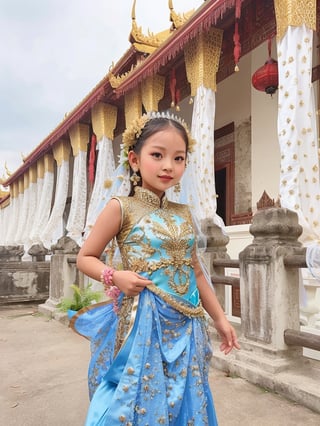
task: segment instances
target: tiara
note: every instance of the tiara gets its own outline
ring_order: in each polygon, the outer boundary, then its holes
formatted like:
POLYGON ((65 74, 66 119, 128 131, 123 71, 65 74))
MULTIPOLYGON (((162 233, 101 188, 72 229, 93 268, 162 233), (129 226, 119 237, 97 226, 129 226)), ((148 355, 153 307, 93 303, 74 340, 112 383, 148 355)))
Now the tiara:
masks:
POLYGON ((193 152, 196 141, 192 138, 187 125, 183 119, 179 117, 168 112, 150 112, 144 114, 140 117, 132 121, 132 122, 123 133, 122 142, 122 155, 126 161, 129 150, 135 145, 141 134, 147 122, 153 119, 160 118, 164 118, 175 121, 179 123, 183 126, 186 132, 188 139, 188 152, 193 152))

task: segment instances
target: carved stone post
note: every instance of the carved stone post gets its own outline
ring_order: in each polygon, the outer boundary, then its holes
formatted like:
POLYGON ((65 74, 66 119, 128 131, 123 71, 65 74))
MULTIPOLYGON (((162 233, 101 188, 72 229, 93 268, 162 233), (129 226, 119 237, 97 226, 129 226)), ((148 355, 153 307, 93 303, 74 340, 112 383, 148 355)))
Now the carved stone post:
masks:
POLYGON ((10 245, 6 246, 0 246, 0 261, 6 262, 15 261, 21 261, 22 257, 24 254, 24 246, 22 245, 10 245))
POLYGON ((44 247, 42 243, 40 244, 36 244, 32 245, 30 249, 28 250, 28 254, 31 255, 32 259, 32 261, 36 262, 39 261, 45 261, 45 256, 49 254, 49 250, 44 247))
POLYGON ((80 247, 70 238, 65 236, 60 238, 56 244, 51 247, 53 253, 51 257, 50 270, 50 279, 49 298, 43 305, 39 305, 39 311, 43 313, 52 315, 55 313, 57 305, 59 304, 62 298, 72 296, 72 290, 70 289, 70 285, 76 283, 80 286, 79 279, 79 274, 75 264, 77 255, 80 247))
POLYGON ((253 363, 261 368, 274 373, 283 370, 293 358, 301 354, 301 349, 287 347, 284 341, 284 330, 288 328, 299 330, 299 268, 285 268, 283 259, 288 255, 300 253, 302 249, 298 239, 302 232, 296 213, 284 208, 271 208, 259 211, 255 214, 250 230, 254 237, 253 243, 244 249, 240 254, 241 322, 243 336, 241 340, 242 350, 237 353, 237 358, 248 363, 253 363))
MULTIPOLYGON (((227 253, 227 249, 226 247, 229 241, 229 237, 223 233, 221 228, 214 223, 212 219, 207 219, 202 222, 201 226, 203 232, 207 238, 207 246, 205 256, 204 255, 211 276, 214 273, 221 275, 225 274, 224 273, 224 267, 213 267, 213 261, 219 259, 229 259, 229 255, 227 253)), ((218 299, 221 305, 221 306, 225 308, 225 285, 217 285, 214 287, 218 299)))

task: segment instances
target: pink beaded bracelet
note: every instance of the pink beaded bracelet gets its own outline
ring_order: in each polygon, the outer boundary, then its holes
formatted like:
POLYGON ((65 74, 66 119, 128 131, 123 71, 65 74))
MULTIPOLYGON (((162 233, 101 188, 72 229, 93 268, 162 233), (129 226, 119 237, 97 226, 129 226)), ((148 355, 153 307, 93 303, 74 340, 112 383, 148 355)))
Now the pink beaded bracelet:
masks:
POLYGON ((114 285, 113 284, 113 275, 115 271, 112 267, 106 267, 101 273, 101 281, 104 286, 106 296, 112 299, 113 301, 113 308, 116 314, 119 310, 118 301, 118 297, 121 293, 119 289, 114 285))
POLYGON ((114 269, 110 267, 106 267, 101 273, 101 281, 104 286, 105 287, 107 288, 113 285, 113 280, 112 282, 114 271, 114 269))

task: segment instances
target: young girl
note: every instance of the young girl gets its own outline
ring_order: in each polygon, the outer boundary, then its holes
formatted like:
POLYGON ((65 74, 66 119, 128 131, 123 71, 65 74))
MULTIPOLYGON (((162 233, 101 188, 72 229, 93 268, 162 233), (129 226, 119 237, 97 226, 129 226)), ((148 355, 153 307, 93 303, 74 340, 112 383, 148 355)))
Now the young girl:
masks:
POLYGON ((91 400, 86 425, 124 425, 128 426, 147 425, 188 426, 217 425, 216 416, 208 382, 208 375, 211 352, 206 328, 205 311, 210 315, 222 339, 221 350, 227 355, 234 347, 239 348, 235 331, 227 320, 211 286, 207 281, 197 258, 195 233, 191 215, 188 206, 167 201, 165 191, 178 184, 185 170, 188 152, 192 151, 194 143, 184 122, 172 118, 144 115, 125 131, 123 137, 123 147, 127 154, 132 174, 131 181, 133 186, 129 197, 113 197, 105 207, 80 251, 77 260, 77 266, 85 274, 97 280, 101 279, 111 300, 80 311, 72 320, 75 331, 91 339, 92 356, 89 368, 89 391, 91 400), (121 254, 123 269, 115 270, 100 260, 101 254, 115 236, 121 254))

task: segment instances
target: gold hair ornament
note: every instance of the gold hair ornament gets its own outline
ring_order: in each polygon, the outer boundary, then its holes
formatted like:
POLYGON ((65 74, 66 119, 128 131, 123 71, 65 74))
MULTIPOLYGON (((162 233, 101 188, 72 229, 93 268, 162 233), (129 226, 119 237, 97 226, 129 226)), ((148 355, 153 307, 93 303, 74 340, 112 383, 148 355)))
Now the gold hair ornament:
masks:
POLYGON ((141 115, 142 116, 132 121, 132 122, 123 133, 122 142, 121 149, 122 147, 120 159, 121 163, 128 164, 128 154, 129 150, 133 148, 140 136, 147 122, 153 119, 160 118, 164 118, 175 121, 184 127, 188 138, 188 152, 190 153, 194 151, 195 140, 192 137, 190 133, 187 125, 183 119, 179 117, 168 112, 152 112, 141 115))

